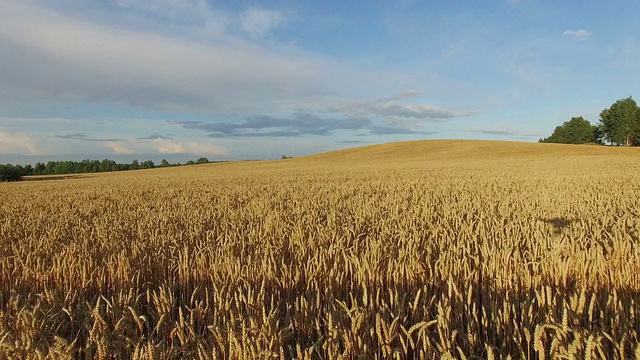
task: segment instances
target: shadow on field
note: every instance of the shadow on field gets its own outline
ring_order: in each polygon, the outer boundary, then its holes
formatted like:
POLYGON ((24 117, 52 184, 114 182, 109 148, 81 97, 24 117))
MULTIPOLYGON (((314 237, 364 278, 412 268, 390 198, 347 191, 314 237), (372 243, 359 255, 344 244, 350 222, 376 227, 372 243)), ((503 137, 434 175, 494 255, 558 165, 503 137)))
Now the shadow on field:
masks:
POLYGON ((41 181, 62 180, 77 179, 84 178, 88 178, 93 177, 92 175, 82 174, 72 174, 70 175, 48 175, 28 176, 23 178, 24 181, 41 181))
POLYGON ((578 220, 574 219, 570 219, 565 217, 555 217, 557 218, 540 219, 543 221, 547 223, 552 225, 554 228, 554 233, 557 234, 561 234, 564 229, 572 223, 578 220))

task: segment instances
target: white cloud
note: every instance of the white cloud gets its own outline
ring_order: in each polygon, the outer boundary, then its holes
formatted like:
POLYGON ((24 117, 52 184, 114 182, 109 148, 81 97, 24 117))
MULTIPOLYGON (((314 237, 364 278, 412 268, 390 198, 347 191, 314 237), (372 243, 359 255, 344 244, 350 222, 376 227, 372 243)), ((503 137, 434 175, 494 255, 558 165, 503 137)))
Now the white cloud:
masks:
POLYGON ((187 153, 183 146, 175 141, 170 140, 156 139, 154 142, 156 146, 156 151, 165 154, 187 153))
POLYGON ((114 15, 134 22, 136 27, 141 28, 152 29, 167 34, 175 34, 180 33, 193 35, 197 38, 206 39, 229 40, 226 36, 226 28, 234 22, 233 16, 219 8, 214 8, 214 5, 206 0, 108 0, 104 1, 113 7, 106 6, 102 7, 103 12, 97 11, 95 17, 90 19, 101 24, 114 19, 114 15))
MULTIPOLYGON (((65 99, 123 103, 150 109, 199 112, 233 112, 263 109, 271 104, 294 103, 306 98, 314 98, 327 93, 326 73, 336 73, 336 65, 304 57, 282 54, 234 39, 217 43, 204 44, 181 38, 134 30, 124 27, 118 28, 76 19, 50 10, 19 2, 0 2, 0 69, 0 97, 15 96, 31 99, 41 98, 58 100, 65 99)), ((246 25, 254 32, 266 31, 280 21, 275 12, 253 11, 246 25)))
POLYGON ((119 143, 109 143, 105 145, 110 148, 114 154, 134 154, 135 150, 126 147, 119 143))
POLYGON ((184 145, 188 151, 186 152, 193 154, 211 155, 220 156, 228 156, 229 154, 227 150, 219 146, 215 145, 211 143, 204 143, 189 141, 184 144, 184 145))
POLYGON ((266 45, 245 40, 232 31, 240 28, 243 14, 246 30, 258 35, 282 24, 286 12, 253 9, 239 15, 216 15, 209 2, 202 0, 190 0, 182 7, 178 1, 122 0, 119 11, 112 1, 108 11, 84 4, 84 0, 67 0, 60 3, 81 3, 52 10, 39 2, 8 2, 0 1, 0 64, 0 101, 11 99, 11 103, 92 102, 183 113, 262 115, 282 116, 294 109, 314 110, 350 94, 381 93, 383 89, 414 88, 423 84, 420 77, 392 70, 362 68, 303 53, 293 47, 273 49, 273 43, 266 45), (166 29, 161 26, 167 22, 158 18, 165 12, 172 18, 185 18, 198 11, 203 13, 200 26, 169 21, 166 29), (204 37, 208 27, 218 28, 211 38, 204 37))
MULTIPOLYGON (((194 115, 206 114, 221 121, 230 113, 232 119, 282 119, 293 124, 289 128, 312 127, 303 134, 322 132, 305 121, 315 121, 314 117, 292 118, 291 112, 315 114, 317 118, 369 122, 369 117, 377 120, 368 130, 378 133, 398 133, 397 126, 388 130, 388 124, 410 126, 404 119, 443 119, 460 115, 457 111, 421 104, 405 104, 406 100, 421 94, 413 90, 373 101, 344 101, 353 96, 379 96, 395 90, 421 88, 424 84, 424 75, 409 74, 400 71, 361 67, 303 53, 294 48, 274 49, 275 44, 260 45, 259 37, 265 37, 284 22, 289 13, 255 8, 240 13, 216 15, 209 0, 107 0, 98 7, 87 0, 33 1, 0 1, 0 103, 30 105, 46 110, 52 104, 80 106, 85 102, 98 104, 97 108, 107 110, 87 119, 25 120, 19 124, 5 123, 9 132, 26 132, 27 124, 33 124, 31 148, 23 146, 25 152, 41 151, 44 146, 49 153, 68 154, 94 154, 106 152, 114 154, 187 153, 226 157, 228 148, 236 151, 230 143, 215 144, 199 138, 193 142, 178 135, 155 136, 157 121, 152 131, 146 128, 147 120, 122 119, 117 125, 106 120, 115 115, 109 112, 112 105, 136 113, 140 110, 166 110, 194 115), (255 38, 252 42, 237 34, 243 30, 255 38), (205 39, 199 31, 206 33, 213 27, 215 36, 205 39), (327 115, 332 104, 336 104, 336 113, 327 115), (378 125, 384 119, 388 120, 384 128, 378 125), (350 119, 361 114, 364 119, 350 119)), ((177 117, 169 112, 168 119, 177 117)))
POLYGON ((151 154, 155 153, 166 154, 190 154, 214 156, 229 156, 228 151, 222 147, 209 142, 205 142, 182 139, 177 139, 158 138, 154 139, 144 139, 128 140, 121 142, 109 142, 104 144, 110 150, 112 154, 122 155, 137 154, 151 154))
POLYGON ((383 98, 371 101, 352 100, 348 101, 343 101, 329 107, 330 112, 342 114, 346 116, 363 117, 373 117, 383 119, 397 123, 408 120, 431 121, 443 121, 462 116, 470 115, 470 112, 461 112, 457 110, 444 107, 418 104, 401 104, 399 101, 421 95, 416 91, 410 90, 401 92, 393 96, 383 98))
POLYGON ((391 96, 375 100, 375 102, 379 103, 386 102, 392 102, 406 99, 416 97, 423 95, 424 94, 420 91, 416 90, 406 90, 397 93, 391 96))
POLYGON ((163 139, 155 139, 149 141, 154 145, 154 150, 164 154, 196 154, 201 155, 224 156, 229 155, 226 149, 209 142, 203 143, 195 141, 186 141, 163 139))
POLYGON ((37 154, 38 150, 36 145, 36 141, 26 134, 22 133, 15 133, 4 131, 0 128, 0 154, 37 154))
POLYGON ((562 33, 563 37, 567 38, 571 38, 579 40, 586 40, 592 36, 593 34, 590 32, 586 30, 582 29, 578 29, 576 30, 567 30, 562 33))
POLYGON ((281 24, 284 18, 283 13, 279 11, 270 10, 266 10, 259 8, 251 8, 244 12, 241 18, 241 23, 242 29, 252 37, 257 38, 261 38, 268 34, 270 30, 281 24))
POLYGON ((210 12, 206 0, 126 0, 118 0, 113 3, 117 6, 127 8, 132 8, 142 12, 151 14, 165 18, 180 19, 199 19, 207 16, 210 12))

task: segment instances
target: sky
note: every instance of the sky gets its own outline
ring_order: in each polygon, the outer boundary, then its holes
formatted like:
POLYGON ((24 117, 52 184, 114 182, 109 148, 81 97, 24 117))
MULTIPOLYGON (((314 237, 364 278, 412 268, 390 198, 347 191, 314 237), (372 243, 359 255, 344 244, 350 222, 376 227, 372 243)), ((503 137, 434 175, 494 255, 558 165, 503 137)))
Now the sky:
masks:
POLYGON ((619 99, 638 94, 640 49, 640 3, 636 0, 589 1, 539 0, 376 0, 362 1, 332 0, 234 1, 200 0, 0 0, 0 163, 32 163, 51 160, 112 159, 123 161, 167 158, 171 163, 204 157, 214 160, 274 159, 387 142, 426 139, 486 139, 535 142, 572 117, 581 116, 597 124, 600 111, 619 99))

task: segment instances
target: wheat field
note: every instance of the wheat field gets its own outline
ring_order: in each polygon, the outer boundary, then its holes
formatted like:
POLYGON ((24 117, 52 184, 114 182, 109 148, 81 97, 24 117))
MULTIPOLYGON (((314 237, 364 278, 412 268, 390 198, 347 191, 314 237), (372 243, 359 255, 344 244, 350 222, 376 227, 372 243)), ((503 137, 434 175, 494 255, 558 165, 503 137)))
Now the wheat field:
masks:
POLYGON ((241 162, 99 174, 56 180, 0 184, 0 359, 433 359, 524 358, 555 359, 640 358, 640 149, 631 148, 480 141, 416 141, 371 146, 293 159, 265 162, 241 162))

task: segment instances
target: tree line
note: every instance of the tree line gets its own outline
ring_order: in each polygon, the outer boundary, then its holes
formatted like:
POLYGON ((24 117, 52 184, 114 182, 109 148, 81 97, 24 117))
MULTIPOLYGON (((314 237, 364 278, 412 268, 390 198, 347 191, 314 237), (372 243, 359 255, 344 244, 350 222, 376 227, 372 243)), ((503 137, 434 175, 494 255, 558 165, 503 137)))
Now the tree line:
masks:
POLYGON ((604 109, 600 112, 599 124, 593 125, 587 120, 582 117, 575 117, 559 126, 556 127, 554 131, 549 137, 539 140, 539 142, 544 143, 584 144, 586 143, 605 144, 617 146, 640 146, 640 108, 636 102, 631 96, 617 101, 608 108, 604 109))
POLYGON ((151 160, 140 162, 135 158, 130 164, 126 163, 117 163, 113 160, 105 159, 101 161, 97 160, 67 161, 50 161, 46 163, 38 162, 33 166, 29 164, 25 166, 8 164, 4 165, 0 164, 0 182, 7 181, 18 181, 22 180, 24 176, 41 175, 56 175, 107 172, 146 169, 199 164, 205 164, 210 162, 207 158, 202 157, 194 161, 189 161, 184 164, 177 163, 171 164, 164 158, 158 166, 151 160))

